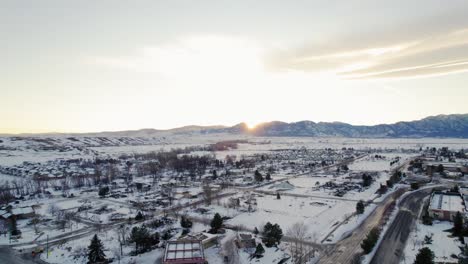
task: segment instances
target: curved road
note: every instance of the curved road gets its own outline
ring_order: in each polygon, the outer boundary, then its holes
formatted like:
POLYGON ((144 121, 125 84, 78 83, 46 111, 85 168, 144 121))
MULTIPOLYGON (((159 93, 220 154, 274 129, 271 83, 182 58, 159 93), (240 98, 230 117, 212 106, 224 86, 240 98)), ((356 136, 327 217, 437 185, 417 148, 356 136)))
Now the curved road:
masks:
POLYGON ((370 264, 386 264, 399 263, 408 237, 415 223, 419 216, 419 213, 424 203, 423 200, 431 193, 432 189, 427 189, 415 192, 403 198, 400 203, 400 208, 398 213, 394 220, 387 230, 370 264))

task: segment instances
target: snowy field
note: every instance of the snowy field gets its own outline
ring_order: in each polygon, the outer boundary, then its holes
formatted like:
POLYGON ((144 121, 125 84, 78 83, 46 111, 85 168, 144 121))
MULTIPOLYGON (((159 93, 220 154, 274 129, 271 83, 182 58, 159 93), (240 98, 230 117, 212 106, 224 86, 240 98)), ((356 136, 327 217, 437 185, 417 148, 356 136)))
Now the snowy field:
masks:
POLYGON ((412 231, 407 242, 404 253, 405 259, 403 263, 413 263, 416 256, 420 248, 427 247, 431 249, 434 253, 436 262, 444 262, 457 263, 457 259, 451 257, 452 254, 457 255, 461 253, 460 247, 463 246, 457 237, 452 237, 450 232, 445 232, 453 227, 453 223, 446 221, 434 221, 432 226, 424 225, 418 222, 414 231, 412 231), (431 236, 433 241, 432 244, 425 244, 424 241, 425 236, 431 236))
POLYGON ((104 155, 117 156, 122 154, 137 153, 145 153, 151 151, 169 150, 175 148, 181 148, 211 144, 221 141, 238 139, 245 140, 249 140, 249 144, 239 144, 237 149, 216 152, 216 157, 224 157, 227 155, 235 155, 239 157, 242 155, 250 155, 254 153, 263 153, 281 149, 299 149, 303 147, 314 149, 333 148, 331 149, 351 148, 362 150, 387 150, 416 149, 430 147, 441 147, 446 146, 456 148, 468 148, 468 139, 440 139, 436 138, 410 139, 387 139, 341 138, 299 137, 256 137, 235 135, 219 134, 210 134, 208 135, 173 135, 152 141, 152 144, 142 145, 110 146, 73 146, 63 138, 58 137, 57 142, 62 142, 66 148, 58 150, 48 150, 38 143, 34 142, 37 145, 28 146, 24 140, 18 141, 14 141, 9 138, 0 138, 4 141, 0 144, 0 166, 9 166, 21 164, 26 161, 29 162, 43 162, 59 158, 92 158, 98 155, 104 155))

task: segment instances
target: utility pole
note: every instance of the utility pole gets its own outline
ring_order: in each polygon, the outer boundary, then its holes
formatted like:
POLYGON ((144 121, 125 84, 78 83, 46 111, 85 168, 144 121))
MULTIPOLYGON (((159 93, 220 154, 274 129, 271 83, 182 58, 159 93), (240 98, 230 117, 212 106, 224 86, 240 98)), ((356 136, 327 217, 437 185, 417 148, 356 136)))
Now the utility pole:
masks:
POLYGON ((46 247, 47 253, 47 259, 49 255, 49 235, 47 235, 47 243, 46 247))

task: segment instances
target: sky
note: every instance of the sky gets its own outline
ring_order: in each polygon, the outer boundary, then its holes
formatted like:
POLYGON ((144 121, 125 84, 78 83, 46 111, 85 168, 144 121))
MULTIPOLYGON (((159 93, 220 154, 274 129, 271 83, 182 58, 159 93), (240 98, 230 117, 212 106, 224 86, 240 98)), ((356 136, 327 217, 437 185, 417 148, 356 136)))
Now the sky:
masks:
POLYGON ((57 0, 0 0, 0 133, 71 132, 115 131, 148 128, 165 129, 189 125, 233 125, 244 121, 251 126, 263 122, 278 120, 289 122, 305 120, 330 122, 339 121, 359 125, 370 125, 414 120, 437 114, 468 113, 468 0, 430 0, 348 0, 344 1, 326 0, 269 1, 183 0, 158 1, 94 0, 69 1, 57 0))

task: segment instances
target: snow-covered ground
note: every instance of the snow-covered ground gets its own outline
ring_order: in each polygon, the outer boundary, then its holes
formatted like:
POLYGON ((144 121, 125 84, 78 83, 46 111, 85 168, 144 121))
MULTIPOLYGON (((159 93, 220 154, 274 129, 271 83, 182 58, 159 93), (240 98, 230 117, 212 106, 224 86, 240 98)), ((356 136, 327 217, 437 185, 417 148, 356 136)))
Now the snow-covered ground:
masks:
POLYGON ((434 221, 432 226, 421 224, 423 223, 418 222, 414 231, 412 231, 407 242, 404 253, 405 259, 401 263, 413 263, 416 256, 420 248, 427 247, 431 249, 434 253, 436 262, 446 262, 457 263, 457 259, 451 257, 452 254, 457 255, 461 253, 460 247, 463 246, 457 237, 452 237, 450 231, 445 232, 453 227, 453 223, 446 221, 434 221), (431 236, 433 241, 430 245, 424 243, 425 236, 431 236))

